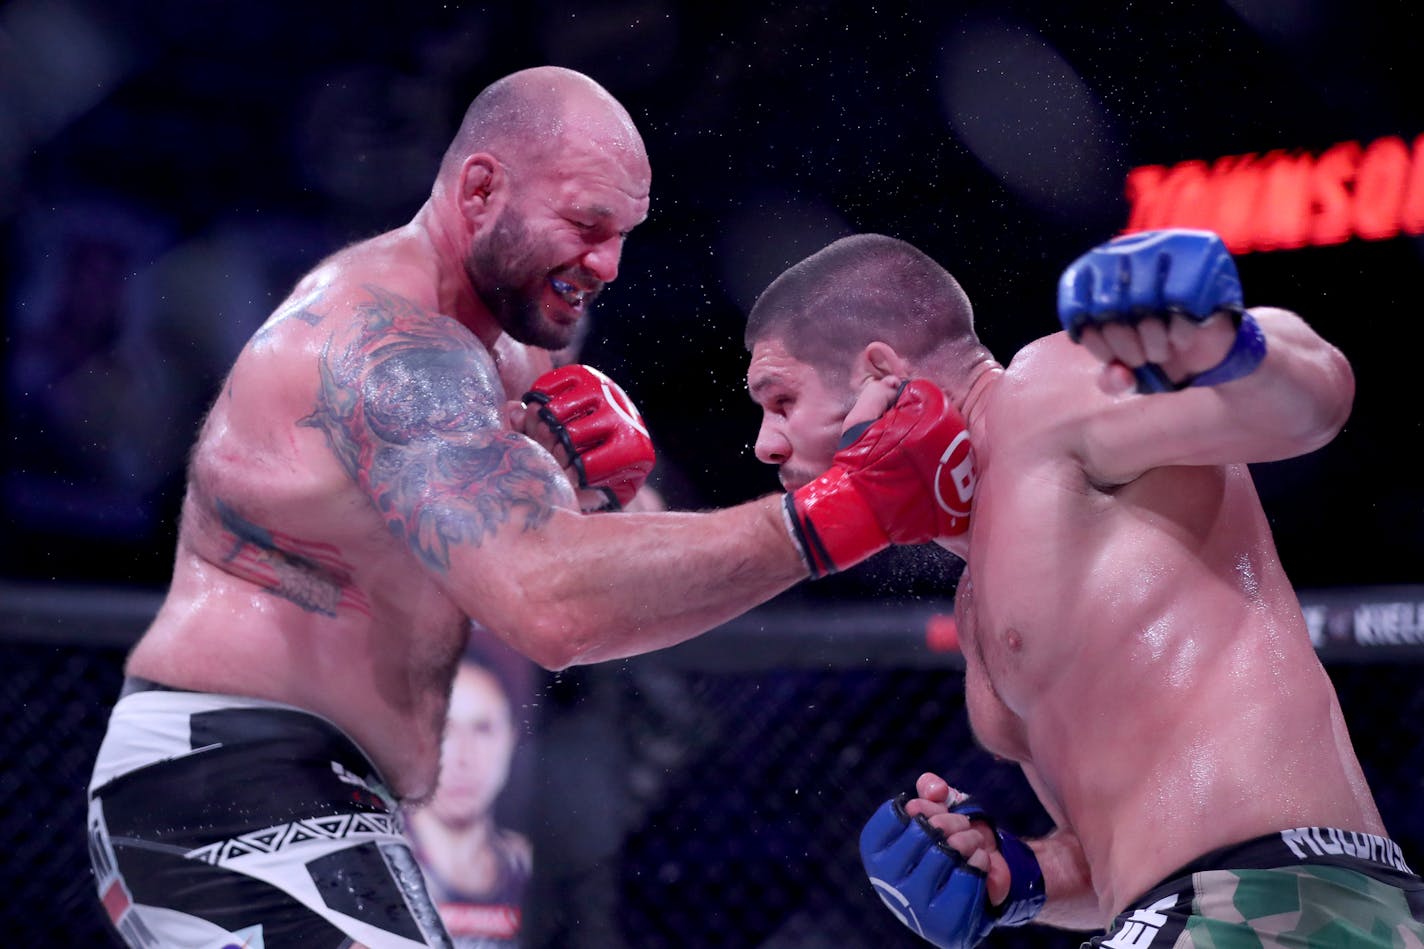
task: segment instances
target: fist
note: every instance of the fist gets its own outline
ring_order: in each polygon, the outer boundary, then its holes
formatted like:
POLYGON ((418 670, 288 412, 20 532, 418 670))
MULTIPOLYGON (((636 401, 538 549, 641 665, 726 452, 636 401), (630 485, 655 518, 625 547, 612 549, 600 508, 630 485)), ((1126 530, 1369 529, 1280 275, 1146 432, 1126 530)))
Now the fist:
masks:
POLYGON ((1030 846, 997 826, 988 814, 935 776, 926 773, 917 784, 918 799, 905 794, 886 802, 868 821, 859 837, 862 862, 877 894, 902 923, 941 949, 973 949, 996 927, 1022 925, 1035 919, 1047 899, 1041 868, 1030 846))
POLYGON ((1179 387, 1180 381, 1218 364, 1232 347, 1243 310, 1241 285, 1234 260, 1219 237, 1211 231, 1168 229, 1131 234, 1102 244, 1076 260, 1064 271, 1058 286, 1059 321, 1072 340, 1083 343, 1102 362, 1126 367, 1135 374, 1140 392, 1170 391, 1179 387))
POLYGON ((655 449, 639 411, 621 387, 600 371, 588 366, 575 364, 549 371, 536 379, 523 399, 527 405, 537 404, 539 417, 554 435, 576 472, 580 487, 602 492, 606 508, 621 509, 631 501, 656 463, 655 449))
POLYGON ((893 403, 879 418, 846 428, 831 468, 817 479, 787 495, 783 507, 791 534, 814 578, 845 569, 893 544, 918 544, 967 532, 975 482, 974 457, 965 421, 938 386, 918 378, 901 386, 893 403))
POLYGON ((881 514, 881 524, 891 541, 900 544, 924 543, 940 537, 953 537, 967 532, 976 478, 975 461, 966 423, 941 389, 926 380, 916 379, 901 385, 897 398, 880 418, 853 426, 844 431, 833 464, 843 470, 853 472, 863 493, 881 514), (914 486, 916 482, 929 487, 928 498, 919 495, 914 486))
POLYGON ((877 895, 898 920, 925 940, 942 949, 973 949, 995 926, 986 897, 984 871, 965 862, 924 818, 907 814, 904 796, 887 801, 875 812, 863 828, 859 842, 863 866, 877 895))

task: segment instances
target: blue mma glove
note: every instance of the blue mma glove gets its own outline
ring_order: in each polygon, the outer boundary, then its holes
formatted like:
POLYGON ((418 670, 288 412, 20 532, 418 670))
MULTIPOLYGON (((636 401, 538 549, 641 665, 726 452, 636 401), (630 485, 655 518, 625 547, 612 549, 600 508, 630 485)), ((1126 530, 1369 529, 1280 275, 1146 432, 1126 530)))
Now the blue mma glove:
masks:
POLYGON ((1207 230, 1167 229, 1130 234, 1102 244, 1077 259, 1062 273, 1058 288, 1059 320, 1073 341, 1079 341, 1085 326, 1120 322, 1134 325, 1147 317, 1167 320, 1178 314, 1200 324, 1218 310, 1231 314, 1239 326, 1234 346, 1219 365, 1179 385, 1172 383, 1157 365, 1148 363, 1133 370, 1140 392, 1168 392, 1190 385, 1214 385, 1243 376, 1254 370, 1265 356, 1265 339, 1255 321, 1244 311, 1242 290, 1235 262, 1219 236, 1207 230))
POLYGON ((1036 917, 1046 899, 1043 877, 1037 860, 1030 848, 1016 837, 997 828, 980 806, 962 804, 949 810, 991 824, 1010 872, 1010 891, 1001 906, 988 904, 986 873, 971 866, 946 843, 944 835, 922 815, 911 819, 903 808, 911 795, 903 794, 883 804, 866 824, 859 841, 863 864, 878 895, 896 917, 918 935, 942 949, 971 949, 996 927, 1022 925, 1036 917))

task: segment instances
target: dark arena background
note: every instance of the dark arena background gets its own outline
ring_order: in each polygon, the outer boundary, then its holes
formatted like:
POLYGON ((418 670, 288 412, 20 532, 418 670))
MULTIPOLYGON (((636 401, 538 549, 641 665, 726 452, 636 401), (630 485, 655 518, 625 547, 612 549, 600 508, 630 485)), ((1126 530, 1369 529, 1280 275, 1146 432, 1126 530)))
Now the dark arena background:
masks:
MULTIPOLYGON (((759 417, 745 393, 741 325, 754 296, 784 267, 848 232, 875 230, 910 240, 948 266, 974 299, 981 335, 1001 359, 1055 326, 1056 276, 1081 251, 1131 226, 1216 227, 1235 248, 1248 301, 1295 308, 1348 354, 1357 372, 1358 398, 1345 433, 1314 455, 1253 469, 1280 546, 1392 835, 1417 866, 1423 859, 1424 488, 1421 484, 1420 342, 1424 340, 1424 107, 1419 4, 1299 0, 1175 2, 761 3, 326 3, 13 0, 0 6, 0 284, 4 324, 0 524, 0 933, 17 946, 114 946, 84 853, 84 788, 128 649, 152 613, 169 575, 185 451, 230 359, 302 272, 341 245, 406 222, 426 196, 437 161, 470 96, 510 70, 550 62, 586 71, 615 94, 639 122, 655 172, 651 217, 628 241, 618 282, 601 298, 582 358, 619 378, 642 409, 661 451, 656 483, 674 508, 731 505, 777 488, 750 450, 759 417)), ((948 607, 959 565, 945 553, 894 550, 841 577, 801 587, 705 638, 659 654, 547 676, 521 714, 525 733, 506 807, 535 843, 535 879, 525 910, 528 947, 875 947, 920 945, 877 903, 860 868, 854 840, 867 814, 925 769, 939 770, 996 803, 1008 824, 1039 832, 1047 823, 1017 771, 978 749, 968 732, 948 607)), ((991 946, 1078 946, 1079 936, 1029 928, 995 933, 991 946)))

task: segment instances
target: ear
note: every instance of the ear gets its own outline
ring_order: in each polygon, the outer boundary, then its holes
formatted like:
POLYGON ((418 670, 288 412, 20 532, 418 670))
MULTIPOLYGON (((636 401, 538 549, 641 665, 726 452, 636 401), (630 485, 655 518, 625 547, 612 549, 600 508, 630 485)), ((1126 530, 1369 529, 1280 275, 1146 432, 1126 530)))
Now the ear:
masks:
POLYGON ((852 366, 851 377, 853 384, 858 387, 866 382, 873 381, 892 376, 903 380, 911 378, 912 366, 888 343, 876 340, 866 345, 856 356, 852 366))
POLYGON ((458 184, 458 202, 463 219, 468 223, 472 230, 478 230, 495 212, 502 197, 506 179, 502 165, 496 158, 486 152, 477 152, 467 157, 461 168, 458 184))

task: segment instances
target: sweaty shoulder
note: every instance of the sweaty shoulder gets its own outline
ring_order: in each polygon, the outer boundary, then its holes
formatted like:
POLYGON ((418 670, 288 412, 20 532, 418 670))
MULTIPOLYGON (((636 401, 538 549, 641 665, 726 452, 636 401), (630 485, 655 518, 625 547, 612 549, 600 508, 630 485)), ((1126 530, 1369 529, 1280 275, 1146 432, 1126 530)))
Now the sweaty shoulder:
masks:
POLYGON ((403 416, 413 425, 424 419, 439 427, 448 426, 454 413, 482 426, 492 420, 481 413, 502 402, 503 392, 490 352, 465 326, 435 309, 435 278, 402 244, 385 235, 336 253, 307 275, 249 342, 235 367, 229 386, 240 385, 245 377, 261 379, 263 389, 286 389, 292 398, 307 404, 305 421, 315 426, 340 403, 357 398, 389 423, 403 416))
POLYGON ((503 411, 505 395, 494 360, 482 342, 456 320, 428 310, 417 301, 370 282, 351 293, 317 360, 319 383, 312 410, 298 424, 318 431, 348 477, 373 501, 391 534, 405 539, 413 551, 432 571, 448 572, 454 551, 477 546, 508 524, 527 529, 545 521, 556 506, 573 506, 567 483, 549 455, 531 441, 506 429, 503 411))
POLYGON ((390 445, 404 445, 425 438, 499 429, 503 392, 493 360, 483 344, 459 322, 427 309, 417 301, 379 284, 365 283, 357 287, 345 287, 333 305, 332 321, 313 368, 318 384, 314 407, 301 423, 325 433, 338 456, 353 475, 374 459, 351 458, 353 427, 390 445))
POLYGON ((1056 455, 1079 454, 1084 425, 1091 414, 1101 408, 1105 397, 1097 384, 1099 366, 1091 356, 1060 332, 1031 342, 1017 353, 1007 366, 994 400, 994 427, 996 445, 1007 438, 1025 451, 1056 455))

